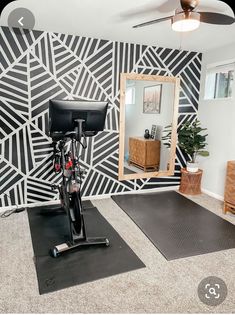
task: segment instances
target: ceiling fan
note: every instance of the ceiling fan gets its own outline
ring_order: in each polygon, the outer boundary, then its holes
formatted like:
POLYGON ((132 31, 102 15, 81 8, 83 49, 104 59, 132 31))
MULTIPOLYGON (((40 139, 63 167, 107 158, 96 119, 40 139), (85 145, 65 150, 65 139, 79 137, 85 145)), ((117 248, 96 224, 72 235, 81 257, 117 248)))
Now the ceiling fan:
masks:
POLYGON ((147 26, 153 24, 162 22, 167 20, 171 20, 172 26, 172 30, 180 32, 185 32, 194 30, 198 28, 200 24, 200 22, 219 25, 230 25, 235 23, 235 17, 229 15, 216 12, 207 12, 205 11, 201 12, 197 11, 198 6, 200 1, 198 0, 179 0, 180 7, 175 9, 175 14, 161 18, 156 19, 141 23, 133 26, 133 28, 137 28, 147 26))

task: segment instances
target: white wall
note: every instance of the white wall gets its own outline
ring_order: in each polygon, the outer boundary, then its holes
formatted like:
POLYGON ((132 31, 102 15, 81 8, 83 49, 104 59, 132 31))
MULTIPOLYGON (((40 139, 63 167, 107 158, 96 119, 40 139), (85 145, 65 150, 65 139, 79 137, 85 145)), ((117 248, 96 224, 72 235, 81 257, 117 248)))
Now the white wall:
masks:
MULTIPOLYGON (((144 87, 158 84, 158 82, 153 81, 135 81, 136 92, 135 99, 135 104, 126 105, 125 118, 125 155, 129 150, 129 137, 143 137, 144 135, 145 129, 149 129, 150 133, 152 125, 157 125, 157 139, 161 141, 162 133, 162 129, 167 125, 171 124, 172 120, 173 111, 174 89, 174 84, 166 82, 162 83, 162 90, 161 105, 160 114, 149 114, 143 113, 143 95, 144 87)), ((169 149, 161 142, 160 170, 166 170, 169 159, 169 149)))
POLYGON ((208 136, 207 140, 208 144, 208 150, 211 155, 207 158, 200 158, 200 166, 204 171, 202 182, 202 188, 207 190, 212 193, 223 198, 226 172, 226 162, 229 160, 235 160, 235 81, 234 86, 233 95, 231 99, 223 100, 204 100, 205 84, 206 70, 206 66, 215 63, 219 63, 224 61, 235 60, 235 43, 228 46, 213 50, 203 54, 201 89, 199 108, 199 118, 201 121, 203 126, 208 128, 208 136))

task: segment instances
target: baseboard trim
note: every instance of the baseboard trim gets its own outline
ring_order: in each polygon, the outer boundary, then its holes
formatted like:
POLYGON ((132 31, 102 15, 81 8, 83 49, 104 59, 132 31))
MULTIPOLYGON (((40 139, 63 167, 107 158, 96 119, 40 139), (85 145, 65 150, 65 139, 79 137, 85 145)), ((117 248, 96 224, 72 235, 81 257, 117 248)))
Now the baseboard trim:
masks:
POLYGON ((212 192, 206 189, 202 188, 202 192, 218 200, 223 201, 224 201, 224 197, 218 194, 212 192))
MULTIPOLYGON (((151 189, 141 190, 136 191, 136 190, 125 192, 117 193, 113 194, 109 194, 97 195, 93 196, 83 197, 82 200, 92 200, 105 199, 109 198, 113 195, 118 195, 133 194, 140 193, 140 194, 157 192, 166 191, 171 191, 178 190, 179 188, 178 184, 177 186, 173 186, 156 188, 151 189)), ((40 202, 31 204, 27 204, 19 205, 18 207, 21 208, 32 208, 36 207, 41 206, 55 205, 60 203, 60 201, 58 200, 54 200, 52 201, 40 202)), ((10 210, 13 210, 17 208, 17 206, 14 205, 15 206, 1 207, 0 208, 0 213, 10 210)))
MULTIPOLYGON (((94 200, 105 199, 109 198, 113 195, 123 195, 134 194, 138 193, 141 194, 157 192, 178 190, 179 189, 179 185, 175 186, 173 186, 157 188, 149 189, 144 190, 123 192, 112 194, 108 194, 98 195, 85 197, 81 198, 85 201, 86 200, 94 200)), ((30 204, 26 204, 20 205, 17 207, 24 208, 32 208, 36 207, 41 206, 55 205, 60 203, 60 201, 58 200, 54 200, 52 201, 45 202, 41 202, 30 204)), ((223 201, 224 201, 224 197, 218 194, 212 192, 206 189, 202 188, 202 192, 218 200, 223 201)), ((10 210, 13 210, 17 208, 16 206, 9 206, 7 207, 0 207, 0 213, 10 210)))
POLYGON ((11 206, 4 207, 0 207, 0 213, 10 210, 14 210, 18 208, 32 208, 40 206, 55 205, 60 203, 60 201, 58 200, 53 200, 51 201, 41 202, 29 204, 24 204, 16 206, 15 205, 11 206))
POLYGON ((104 199, 109 198, 114 195, 122 195, 135 194, 139 193, 138 194, 152 193, 154 192, 171 191, 177 190, 179 189, 179 185, 175 186, 172 186, 156 188, 143 190, 135 190, 131 191, 123 192, 112 194, 107 194, 92 196, 84 197, 81 199, 86 200, 93 200, 104 199))

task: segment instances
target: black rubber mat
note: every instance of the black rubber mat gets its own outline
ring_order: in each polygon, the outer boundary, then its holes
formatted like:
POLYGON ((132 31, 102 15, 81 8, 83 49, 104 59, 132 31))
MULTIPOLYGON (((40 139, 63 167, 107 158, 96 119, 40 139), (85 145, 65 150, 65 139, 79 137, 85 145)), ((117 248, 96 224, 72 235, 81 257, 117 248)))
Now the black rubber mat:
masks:
POLYGON ((39 288, 39 293, 42 294, 58 290, 83 283, 145 267, 142 262, 107 221, 103 217, 95 207, 91 208, 89 203, 85 201, 84 206, 85 209, 84 216, 86 223, 88 236, 93 237, 107 237, 110 242, 110 246, 89 247, 65 254, 57 258, 50 257, 49 250, 53 247, 64 242, 68 239, 67 217, 63 211, 58 208, 53 207, 40 207, 28 209, 28 214, 32 240, 35 257, 34 256, 39 288))
POLYGON ((132 174, 136 174, 136 172, 132 170, 131 170, 128 168, 124 167, 124 175, 132 174))
POLYGON ((83 208, 84 209, 94 208, 94 206, 90 200, 86 200, 82 202, 83 208))
POLYGON ((235 226, 211 212, 174 191, 164 192, 146 194, 136 194, 112 196, 113 200, 122 208, 139 227, 164 256, 167 260, 171 260, 186 257, 208 253, 233 248, 235 247, 235 226))

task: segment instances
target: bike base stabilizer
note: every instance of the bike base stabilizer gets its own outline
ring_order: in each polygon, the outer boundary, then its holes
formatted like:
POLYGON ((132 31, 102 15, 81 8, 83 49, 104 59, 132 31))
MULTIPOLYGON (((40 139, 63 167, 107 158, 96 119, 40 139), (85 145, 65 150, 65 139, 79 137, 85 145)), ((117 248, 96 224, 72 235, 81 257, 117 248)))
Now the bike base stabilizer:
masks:
POLYGON ((109 246, 109 240, 106 238, 96 237, 98 238, 87 238, 84 240, 80 240, 76 242, 73 243, 73 244, 69 242, 63 243, 54 247, 55 248, 51 249, 51 255, 56 258, 57 257, 64 253, 77 249, 81 247, 98 245, 102 245, 109 246))

